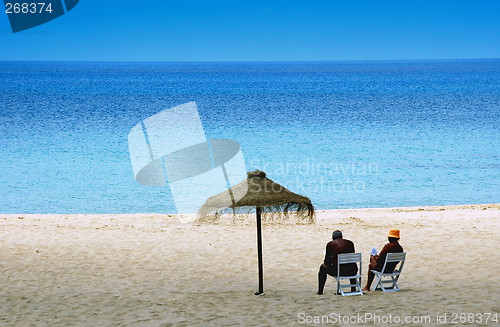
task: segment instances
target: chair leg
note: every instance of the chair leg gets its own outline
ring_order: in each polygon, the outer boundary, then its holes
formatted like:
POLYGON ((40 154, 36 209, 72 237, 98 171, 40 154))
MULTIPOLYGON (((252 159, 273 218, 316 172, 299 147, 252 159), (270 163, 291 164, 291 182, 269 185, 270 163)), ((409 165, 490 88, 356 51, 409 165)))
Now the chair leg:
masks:
POLYGON ((383 286, 381 282, 381 277, 378 275, 376 275, 375 278, 376 278, 376 282, 375 285, 374 290, 376 290, 380 288, 383 290, 383 286))
POLYGON ((361 286, 361 278, 355 278, 355 283, 351 284, 350 278, 349 280, 349 284, 342 284, 341 280, 347 280, 345 279, 337 279, 336 295, 340 295, 344 296, 355 295, 359 293, 359 295, 363 295, 362 290, 361 292, 362 287, 361 286), (344 288, 349 288, 349 289, 353 288, 356 290, 348 292, 344 291, 344 288))
POLYGON ((384 292, 386 291, 386 289, 384 285, 382 277, 380 277, 380 282, 379 280, 380 287, 383 293, 384 292))
POLYGON ((361 292, 359 293, 363 294, 361 286, 361 277, 357 278, 356 277, 356 282, 355 287, 357 288, 356 292, 361 292))
POLYGON ((386 277, 391 277, 390 281, 389 279, 384 280, 382 275, 379 280, 377 280, 376 290, 379 289, 384 292, 390 292, 399 291, 401 290, 397 282, 399 277, 399 275, 397 276, 388 276, 386 277), (377 288, 378 285, 379 288, 377 288))
POLYGON ((399 275, 396 277, 392 276, 392 280, 393 284, 392 288, 399 291, 400 289, 398 284, 397 283, 397 282, 399 275))

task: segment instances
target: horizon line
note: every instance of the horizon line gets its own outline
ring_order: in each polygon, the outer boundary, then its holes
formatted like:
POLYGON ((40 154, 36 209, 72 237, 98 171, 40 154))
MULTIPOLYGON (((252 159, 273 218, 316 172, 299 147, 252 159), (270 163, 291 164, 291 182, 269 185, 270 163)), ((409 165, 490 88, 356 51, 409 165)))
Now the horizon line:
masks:
POLYGON ((102 63, 106 62, 115 63, 320 63, 343 62, 407 62, 430 61, 464 61, 487 60, 500 60, 500 58, 490 57, 481 57, 477 58, 432 58, 410 59, 343 59, 321 60, 26 60, 4 59, 0 59, 0 62, 67 62, 102 63))

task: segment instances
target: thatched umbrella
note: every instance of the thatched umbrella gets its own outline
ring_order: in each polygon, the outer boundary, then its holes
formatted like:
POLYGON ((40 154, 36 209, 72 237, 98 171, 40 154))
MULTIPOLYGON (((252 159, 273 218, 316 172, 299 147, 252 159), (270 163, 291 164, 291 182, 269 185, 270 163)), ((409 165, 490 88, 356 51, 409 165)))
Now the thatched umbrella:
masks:
POLYGON ((248 177, 240 183, 225 191, 217 195, 208 198, 197 214, 199 215, 198 222, 208 218, 217 219, 224 213, 251 213, 255 208, 257 223, 257 234, 259 281, 259 291, 254 294, 259 295, 264 294, 263 287, 262 237, 261 232, 261 213, 268 213, 269 216, 276 215, 286 217, 291 213, 295 213, 296 217, 308 223, 314 223, 314 208, 309 198, 297 194, 274 182, 266 177, 266 173, 261 171, 248 172, 248 177))

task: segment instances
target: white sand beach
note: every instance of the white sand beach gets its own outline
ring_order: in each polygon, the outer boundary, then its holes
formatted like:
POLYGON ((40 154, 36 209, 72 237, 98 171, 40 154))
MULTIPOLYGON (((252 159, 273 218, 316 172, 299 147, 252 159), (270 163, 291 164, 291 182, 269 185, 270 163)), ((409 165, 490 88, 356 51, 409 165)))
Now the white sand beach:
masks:
MULTIPOLYGON (((218 225, 180 224, 177 216, 156 214, 110 215, 0 215, 0 326, 284 326, 307 325, 326 315, 334 322, 338 315, 369 317, 364 314, 378 315, 382 320, 391 315, 393 320, 429 316, 427 321, 413 324, 395 323, 390 326, 430 325, 435 326, 458 326, 452 320, 455 314, 474 314, 484 320, 470 325, 491 326, 494 322, 484 323, 485 313, 500 314, 499 276, 500 266, 500 204, 454 206, 336 210, 318 211, 315 225, 263 225, 264 285, 266 296, 254 296, 258 283, 255 224, 253 220, 238 223, 224 222, 218 225), (373 291, 361 296, 342 297, 334 294, 334 279, 328 278, 324 296, 317 295, 317 271, 323 259, 323 251, 334 229, 342 230, 345 238, 354 241, 357 251, 363 253, 364 285, 370 250, 373 246, 380 250, 387 241, 386 233, 392 228, 401 229, 401 243, 407 253, 407 261, 400 279, 401 292, 383 294, 373 291), (436 314, 447 315, 447 322, 436 320, 436 314)), ((390 325, 381 322, 360 320, 346 325, 390 325)))

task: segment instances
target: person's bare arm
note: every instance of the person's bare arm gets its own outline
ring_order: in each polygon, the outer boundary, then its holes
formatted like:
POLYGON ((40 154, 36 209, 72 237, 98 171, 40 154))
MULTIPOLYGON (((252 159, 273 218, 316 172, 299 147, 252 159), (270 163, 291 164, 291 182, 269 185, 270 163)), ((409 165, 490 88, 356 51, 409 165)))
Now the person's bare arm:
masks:
POLYGON ((390 243, 389 243, 384 246, 384 247, 378 255, 374 256, 375 262, 376 260, 377 264, 380 259, 385 260, 385 259, 390 248, 390 243))
POLYGON ((328 266, 331 264, 331 253, 329 248, 329 244, 326 245, 326 246, 324 262, 325 265, 328 266))

